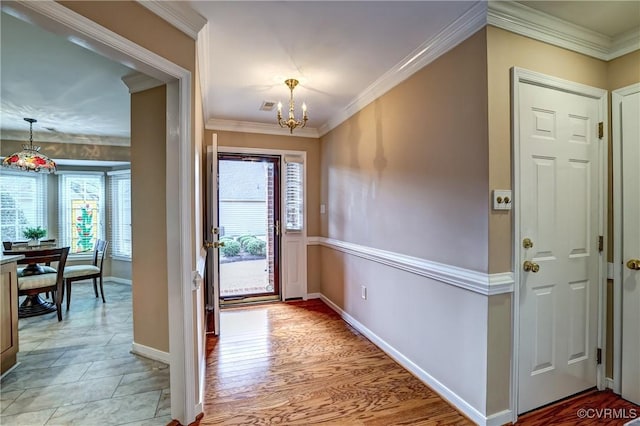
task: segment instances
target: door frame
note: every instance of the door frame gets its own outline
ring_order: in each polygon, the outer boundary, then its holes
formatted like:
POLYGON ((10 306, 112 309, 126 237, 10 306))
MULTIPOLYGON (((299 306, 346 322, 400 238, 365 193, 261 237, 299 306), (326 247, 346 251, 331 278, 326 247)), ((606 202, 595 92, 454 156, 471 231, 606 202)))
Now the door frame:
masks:
MULTIPOLYGON (((195 334, 193 293, 199 290, 202 279, 198 270, 193 270, 194 258, 192 251, 194 244, 191 216, 194 211, 192 196, 199 197, 192 181, 194 174, 194 148, 192 143, 191 104, 192 75, 190 71, 149 50, 57 2, 51 0, 35 2, 23 0, 2 3, 2 11, 11 10, 23 16, 29 17, 31 23, 56 34, 63 35, 98 54, 116 62, 123 63, 167 84, 167 111, 166 148, 167 156, 166 171, 167 259, 169 343, 170 382, 171 394, 171 416, 183 424, 190 424, 203 409, 203 392, 196 393, 196 387, 201 390, 203 383, 195 383, 203 380, 202 371, 196 375, 196 346, 200 337, 195 334), (179 227, 169 226, 173 223, 179 223, 179 227), (170 162, 177 159, 177 165, 170 162)), ((203 360, 197 359, 198 365, 204 365, 203 360)), ((155 355, 162 357, 164 353, 157 351, 155 355)))
MULTIPOLYGON (((247 153, 233 153, 218 151, 216 157, 218 173, 219 173, 220 160, 227 161, 236 161, 241 162, 248 158, 260 159, 260 162, 271 162, 274 168, 274 180, 277 184, 272 195, 274 202, 274 226, 267 225, 267 228, 273 227, 268 232, 274 232, 274 243, 272 248, 274 256, 274 280, 273 285, 274 289, 271 294, 262 293, 254 294, 238 295, 249 299, 253 298, 272 297, 277 297, 278 300, 283 300, 281 290, 281 233, 278 228, 281 226, 283 209, 282 206, 283 196, 282 191, 283 187, 282 182, 283 177, 282 170, 283 156, 274 154, 269 155, 256 153, 251 154, 247 153)), ((220 220, 220 199, 219 195, 220 187, 219 177, 218 176, 217 189, 218 195, 216 204, 218 225, 220 220)), ((215 258, 218 263, 218 292, 221 293, 220 270, 220 260, 219 255, 215 258)), ((270 255, 267 251, 267 264, 270 255)), ((219 294, 219 299, 224 299, 219 294)))
POLYGON ((605 381, 605 341, 606 313, 605 304, 607 268, 606 234, 607 214, 606 204, 607 196, 607 150, 608 144, 607 91, 517 67, 511 67, 511 111, 513 206, 513 265, 515 285, 512 301, 512 342, 511 397, 512 419, 515 424, 518 417, 518 396, 519 390, 518 369, 519 365, 520 285, 522 274, 520 266, 523 261, 520 254, 520 242, 522 238, 520 228, 521 224, 520 216, 522 209, 519 195, 521 182, 520 157, 520 121, 518 111, 520 102, 519 83, 526 83, 592 98, 598 100, 598 121, 604 123, 603 137, 600 141, 598 172, 598 234, 604 236, 604 244, 598 264, 598 280, 597 347, 602 348, 602 363, 597 366, 596 382, 598 389, 604 389, 605 381))
POLYGON ((287 293, 287 275, 286 271, 287 263, 283 256, 285 256, 285 243, 286 233, 282 224, 282 220, 285 216, 285 203, 282 198, 286 192, 286 180, 284 168, 284 160, 286 155, 302 157, 304 162, 304 192, 303 196, 304 210, 304 224, 302 236, 302 246, 305 250, 301 267, 300 274, 304 277, 303 292, 303 299, 306 300, 308 292, 307 271, 307 257, 306 252, 307 248, 308 236, 307 225, 308 227, 308 202, 307 167, 307 151, 242 147, 222 146, 218 145, 217 153, 234 153, 250 155, 252 154, 263 155, 278 155, 281 157, 280 202, 281 231, 280 252, 280 299, 284 300, 287 293))
POLYGON ((622 223, 622 153, 621 120, 620 111, 617 107, 625 96, 640 92, 640 83, 635 83, 631 85, 612 91, 612 116, 613 182, 613 267, 613 392, 621 394, 622 352, 622 276, 623 272, 622 245, 623 228, 622 223))

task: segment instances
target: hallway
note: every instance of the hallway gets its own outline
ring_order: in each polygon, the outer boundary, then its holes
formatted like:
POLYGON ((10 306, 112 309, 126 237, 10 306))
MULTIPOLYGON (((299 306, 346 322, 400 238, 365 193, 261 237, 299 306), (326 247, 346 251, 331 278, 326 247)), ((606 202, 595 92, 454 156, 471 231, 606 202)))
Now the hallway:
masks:
POLYGON ((430 424, 465 425, 473 424, 416 378, 396 363, 368 340, 351 328, 332 310, 320 300, 299 301, 223 310, 221 316, 222 337, 210 337, 207 342, 207 382, 205 406, 205 416, 199 424, 312 424, 316 423, 381 425, 398 424, 430 424))

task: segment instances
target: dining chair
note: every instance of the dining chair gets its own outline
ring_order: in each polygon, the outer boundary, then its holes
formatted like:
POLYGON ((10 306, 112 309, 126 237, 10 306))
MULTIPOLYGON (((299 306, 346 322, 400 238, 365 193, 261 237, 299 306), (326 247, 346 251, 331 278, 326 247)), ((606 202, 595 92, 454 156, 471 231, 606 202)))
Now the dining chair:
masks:
POLYGON ((87 279, 92 279, 96 299, 98 297, 97 286, 97 280, 99 280, 100 293, 104 304, 105 302, 103 287, 103 266, 104 258, 108 245, 107 241, 98 239, 95 244, 93 252, 93 259, 92 264, 72 265, 64 267, 64 278, 66 285, 66 306, 69 311, 71 295, 71 283, 87 279))
POLYGON ((69 246, 60 248, 26 251, 21 253, 24 257, 18 261, 18 264, 27 266, 18 270, 18 296, 26 295, 27 299, 23 303, 19 309, 19 315, 22 308, 23 314, 21 317, 39 315, 52 310, 52 308, 46 309, 52 305, 42 302, 39 298, 39 293, 46 292, 52 292, 59 322, 62 320, 61 306, 64 293, 64 270, 69 250, 69 246), (44 273, 34 273, 28 274, 24 271, 32 266, 41 264, 48 265, 54 265, 55 268, 50 266, 39 270, 44 273))

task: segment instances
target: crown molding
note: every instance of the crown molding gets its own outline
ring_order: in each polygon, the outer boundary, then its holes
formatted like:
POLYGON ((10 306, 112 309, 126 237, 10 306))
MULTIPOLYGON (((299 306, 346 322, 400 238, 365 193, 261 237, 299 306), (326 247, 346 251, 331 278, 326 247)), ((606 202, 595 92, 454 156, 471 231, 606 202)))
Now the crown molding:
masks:
POLYGON ((210 115, 210 97, 208 88, 210 79, 210 63, 209 59, 210 55, 209 40, 210 42, 210 28, 209 23, 206 23, 200 32, 196 44, 197 55, 196 59, 198 71, 198 75, 200 86, 200 93, 202 100, 202 109, 203 119, 206 120, 210 115))
POLYGON ((293 134, 289 133, 288 129, 284 129, 275 124, 270 124, 254 122, 217 119, 209 119, 206 123, 205 128, 208 130, 213 130, 228 131, 250 133, 267 134, 283 136, 293 136, 309 138, 319 138, 318 128, 309 128, 295 129, 293 134))
POLYGON ((354 99, 341 111, 334 115, 323 125, 318 129, 321 137, 335 128, 356 113, 394 87, 468 38, 486 25, 487 5, 485 1, 475 2, 471 8, 435 36, 427 40, 401 61, 383 75, 354 99))
POLYGON ((161 81, 142 73, 136 72, 122 77, 121 79, 128 88, 130 94, 132 94, 151 89, 166 84, 161 81))
POLYGON ((137 0, 137 3, 146 8, 166 21, 173 26, 189 36, 193 39, 197 40, 199 32, 207 22, 206 18, 201 16, 186 3, 178 1, 141 0, 140 0, 137 0))
POLYGON ((615 38, 610 37, 568 22, 545 13, 531 8, 516 2, 489 1, 487 20, 489 24, 527 37, 603 60, 608 61, 640 48, 640 29, 636 29, 615 38))

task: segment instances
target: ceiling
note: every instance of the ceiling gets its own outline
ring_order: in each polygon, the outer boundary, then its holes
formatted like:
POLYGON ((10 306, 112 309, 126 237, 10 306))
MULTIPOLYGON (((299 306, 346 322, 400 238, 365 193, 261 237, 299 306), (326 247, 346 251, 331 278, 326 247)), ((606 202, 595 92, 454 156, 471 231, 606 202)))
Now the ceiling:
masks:
MULTIPOLYGON (((479 3, 462 1, 308 1, 286 2, 262 1, 184 1, 181 6, 188 5, 209 21, 205 32, 206 62, 202 68, 205 121, 222 121, 238 123, 261 123, 285 134, 289 132, 275 126, 275 111, 260 111, 263 101, 288 103, 289 92, 283 81, 293 76, 301 81, 294 93, 298 109, 303 100, 308 106, 310 128, 322 128, 369 93, 418 54, 423 55, 435 46, 434 42, 453 22, 464 20, 479 3)), ((1 24, 1 102, 0 129, 3 138, 28 137, 28 126, 23 117, 38 118, 34 128, 38 140, 62 141, 119 145, 128 144, 129 126, 129 93, 121 78, 131 70, 61 38, 3 13, 1 24)), ((524 5, 612 38, 640 28, 640 1, 522 1, 524 5)))

